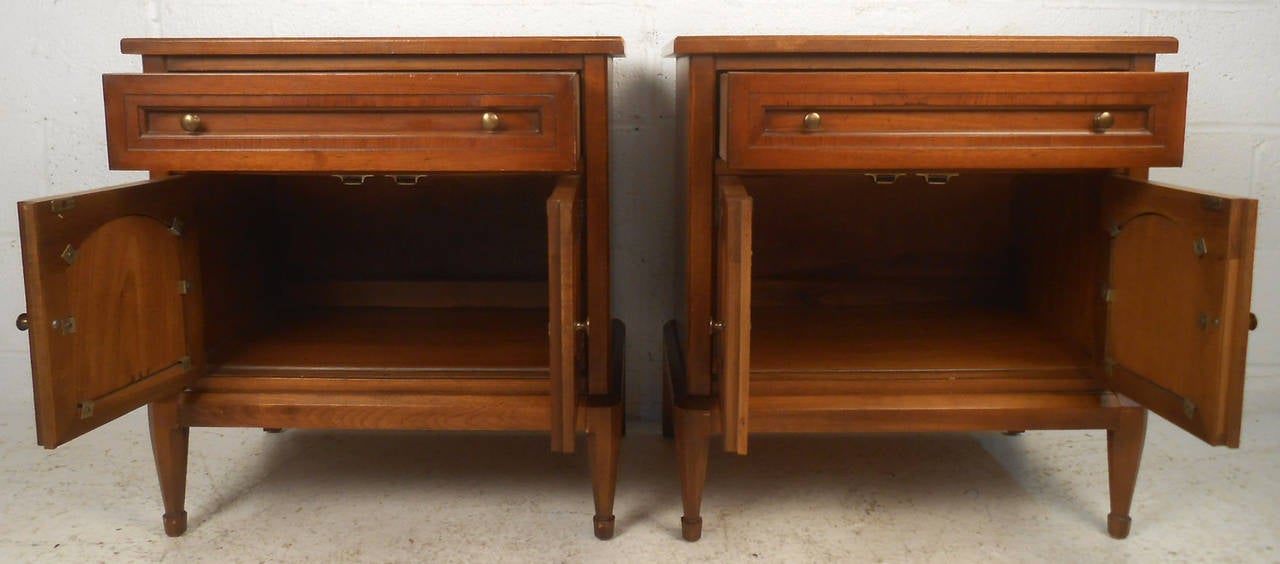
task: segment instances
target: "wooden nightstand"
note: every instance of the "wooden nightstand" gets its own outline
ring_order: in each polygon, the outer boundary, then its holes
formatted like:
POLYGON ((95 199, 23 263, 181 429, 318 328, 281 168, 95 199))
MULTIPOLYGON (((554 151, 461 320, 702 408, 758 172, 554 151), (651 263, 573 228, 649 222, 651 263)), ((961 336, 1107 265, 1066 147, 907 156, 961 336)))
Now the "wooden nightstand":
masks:
POLYGON ((112 168, 152 171, 152 181, 19 204, 28 307, 18 324, 30 330, 39 444, 51 449, 147 403, 165 507, 165 531, 176 536, 185 530, 184 493, 189 426, 368 429, 549 430, 551 450, 573 453, 578 431, 586 430, 593 476, 596 536, 610 538, 621 421, 623 326, 611 320, 609 298, 608 88, 611 57, 623 54, 619 38, 373 38, 369 39, 125 39, 122 52, 142 55, 144 74, 104 76, 109 155, 112 168))
POLYGON ((1147 167, 1182 164, 1187 74, 1154 72, 1156 54, 1177 51, 1172 38, 916 37, 681 37, 675 41, 681 126, 686 304, 665 332, 667 427, 677 437, 684 497, 684 537, 695 541, 701 534, 700 506, 710 434, 723 434, 725 450, 745 455, 750 433, 1107 429, 1111 494, 1110 535, 1126 537, 1148 408, 1213 445, 1238 446, 1241 415, 1257 201, 1147 183, 1147 167))

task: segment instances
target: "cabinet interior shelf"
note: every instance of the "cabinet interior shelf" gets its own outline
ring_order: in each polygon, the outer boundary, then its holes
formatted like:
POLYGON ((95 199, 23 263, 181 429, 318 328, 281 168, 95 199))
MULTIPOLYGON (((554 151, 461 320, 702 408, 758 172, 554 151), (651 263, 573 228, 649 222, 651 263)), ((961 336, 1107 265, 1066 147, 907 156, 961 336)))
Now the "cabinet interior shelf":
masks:
POLYGON ((389 378, 472 377, 516 377, 545 379, 549 372, 546 308, 495 308, 491 307, 431 308, 315 307, 282 310, 273 326, 229 352, 213 374, 217 375, 322 376, 389 378))

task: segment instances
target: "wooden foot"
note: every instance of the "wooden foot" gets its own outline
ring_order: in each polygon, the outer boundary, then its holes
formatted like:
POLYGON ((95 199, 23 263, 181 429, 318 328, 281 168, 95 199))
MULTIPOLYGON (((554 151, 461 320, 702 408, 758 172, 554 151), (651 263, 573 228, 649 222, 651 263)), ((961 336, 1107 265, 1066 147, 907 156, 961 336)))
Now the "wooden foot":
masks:
POLYGON ((273 433, 271 434, 280 433, 284 430, 281 428, 263 428, 263 431, 267 433, 273 433))
POLYGON ((687 541, 696 541, 700 539, 702 530, 702 520, 700 514, 700 508, 705 480, 711 429, 711 413, 709 409, 687 409, 676 406, 674 410, 678 462, 680 470, 684 514, 682 518, 682 537, 687 541))
POLYGON ((1113 538, 1120 539, 1126 538, 1130 532, 1131 520, 1129 513, 1134 492, 1145 438, 1147 418, 1147 411, 1139 407, 1126 408, 1119 425, 1107 431, 1110 497, 1111 511, 1108 517, 1108 532, 1113 538))
POLYGON ((180 536, 185 532, 187 524, 187 515, 184 508, 186 475, 188 456, 189 428, 179 425, 177 395, 148 405, 149 425, 154 457, 160 484, 164 510, 163 521, 165 533, 172 537, 180 536))
POLYGON ((615 496, 623 414, 622 404, 616 400, 610 406, 587 406, 588 455, 591 468, 595 514, 593 520, 595 537, 604 540, 612 538, 614 531, 614 521, 613 508, 615 496))

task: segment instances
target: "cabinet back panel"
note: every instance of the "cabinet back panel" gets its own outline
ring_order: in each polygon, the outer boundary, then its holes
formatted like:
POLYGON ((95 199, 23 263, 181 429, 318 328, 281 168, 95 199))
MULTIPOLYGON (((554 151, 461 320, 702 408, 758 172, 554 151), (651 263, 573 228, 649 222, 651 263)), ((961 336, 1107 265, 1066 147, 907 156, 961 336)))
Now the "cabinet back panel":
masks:
POLYGON ((341 281, 546 281, 547 264, 545 202, 554 184, 554 176, 476 176, 426 177, 415 186, 399 186, 386 177, 372 177, 362 186, 348 187, 331 177, 286 176, 277 179, 277 237, 282 243, 282 279, 288 284, 341 281))
POLYGON ((863 305, 940 302, 1015 303, 1011 257, 1011 208, 1014 189, 1012 177, 1005 175, 961 175, 945 185, 930 185, 917 175, 904 176, 891 185, 878 185, 865 175, 833 176, 776 176, 743 178, 754 201, 753 254, 756 305, 863 305))

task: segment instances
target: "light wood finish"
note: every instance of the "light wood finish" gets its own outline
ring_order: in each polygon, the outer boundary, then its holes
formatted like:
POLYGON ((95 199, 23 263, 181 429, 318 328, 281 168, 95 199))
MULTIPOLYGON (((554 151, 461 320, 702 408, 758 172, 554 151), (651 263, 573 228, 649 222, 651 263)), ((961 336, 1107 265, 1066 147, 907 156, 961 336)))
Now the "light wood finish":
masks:
POLYGON ((703 396, 711 394, 711 332, 713 288, 712 273, 714 194, 713 164, 716 139, 715 132, 717 89, 714 58, 705 56, 682 57, 678 62, 677 87, 677 106, 680 128, 681 166, 678 172, 684 190, 677 190, 681 198, 684 226, 682 241, 686 250, 682 270, 685 291, 680 297, 683 303, 681 336, 684 340, 685 382, 688 395, 703 396))
POLYGON ((184 507, 188 449, 189 428, 181 423, 177 396, 172 395, 148 406, 149 424, 154 457, 161 488, 164 509, 163 524, 166 535, 173 537, 183 535, 187 526, 187 514, 184 507))
POLYGON ((1006 371, 1074 371, 1091 367, 1094 361, 1083 349, 1066 342, 1050 330, 1042 329, 1020 312, 989 307, 931 304, 857 307, 787 307, 757 308, 751 311, 752 326, 750 368, 753 377, 764 374, 825 373, 850 373, 870 374, 946 372, 952 378, 965 378, 967 374, 1006 371))
POLYGON ((201 345, 198 334, 191 331, 200 324, 199 296, 180 294, 180 280, 199 280, 194 232, 176 236, 169 231, 175 218, 191 218, 190 197, 196 179, 171 179, 23 202, 18 205, 26 283, 38 442, 51 449, 124 414, 179 390, 195 377, 203 357, 194 353, 201 345))
POLYGON ((442 72, 406 74, 384 73, 195 74, 104 75, 110 161, 112 168, 160 168, 194 171, 573 171, 578 161, 578 73, 454 73, 442 72), (500 121, 495 131, 482 128, 482 116, 487 112, 497 113, 500 121), (196 131, 183 130, 182 117, 198 115, 201 123, 196 131))
POLYGON ((121 40, 121 52, 126 54, 215 56, 220 55, 280 55, 295 56, 328 55, 441 55, 453 57, 466 56, 591 55, 606 55, 619 56, 623 54, 623 43, 620 37, 384 37, 380 38, 368 37, 337 38, 329 37, 301 38, 127 38, 121 40))
POLYGON ((716 261, 717 283, 716 301, 718 344, 717 359, 721 398, 725 419, 724 447, 726 451, 746 454, 748 421, 747 401, 750 396, 748 372, 751 362, 752 200, 737 177, 720 177, 717 189, 717 254, 716 261))
POLYGON ((1128 537, 1131 526, 1129 512, 1135 488, 1146 433, 1147 411, 1126 398, 1122 398, 1123 405, 1132 409, 1126 410, 1125 415, 1114 428, 1108 429, 1107 436, 1110 500, 1111 505, 1107 520, 1108 533, 1114 538, 1121 539, 1128 537))
POLYGON ((776 73, 733 72, 724 75, 721 127, 722 156, 733 169, 885 169, 930 167, 934 170, 984 168, 1114 168, 1122 166, 1175 166, 1181 164, 1187 79, 1186 73, 927 73, 776 73), (1113 115, 1115 124, 1103 132, 1094 128, 1093 118, 1103 111, 1113 115), (821 115, 821 127, 807 130, 802 118, 810 112, 821 115))
POLYGON ((1176 39, 1156 37, 999 37, 745 36, 677 38, 677 105, 682 143, 680 186, 684 204, 684 302, 664 333, 664 425, 669 418, 680 458, 685 539, 699 538, 708 436, 723 432, 727 451, 743 452, 750 433, 1002 431, 1032 429, 1107 429, 1112 510, 1106 528, 1117 539, 1126 535, 1148 408, 1215 444, 1238 445, 1257 202, 1213 196, 1145 183, 1148 167, 1180 164, 1183 144, 1187 75, 1156 72, 1155 54, 1177 51, 1176 39), (725 210, 749 201, 751 217, 728 233, 725 210), (708 343, 710 318, 727 323, 708 343), (729 341, 750 342, 747 352, 730 350, 729 341), (726 256, 750 256, 750 266, 725 260, 726 256))
POLYGON ((582 231, 580 227, 582 196, 579 177, 564 177, 546 203, 549 265, 550 357, 552 451, 574 452, 576 399, 580 392, 578 388, 580 361, 585 339, 576 324, 584 321, 582 293, 583 265, 582 231))
POLYGON ((549 370, 546 309, 484 308, 308 308, 280 310, 273 325, 263 328, 261 336, 246 341, 233 353, 228 355, 214 371, 218 373, 246 372, 304 376, 308 374, 338 374, 368 377, 450 377, 475 373, 489 376, 546 378, 549 370))
POLYGON ((181 535, 189 426, 545 432, 552 451, 573 452, 579 432, 588 434, 597 537, 610 537, 624 405, 623 327, 609 316, 609 60, 622 52, 619 38, 357 38, 353 39, 126 39, 121 50, 142 55, 143 74, 104 77, 110 165, 149 171, 154 181, 82 194, 20 204, 40 443, 51 448, 134 408, 150 403, 152 440, 164 503, 166 533, 181 535), (78 331, 61 336, 51 323, 75 315, 78 331))
POLYGON ((1250 324, 1249 309, 1257 201, 1202 193, 1133 180, 1114 179, 1104 189, 1103 225, 1112 230, 1109 285, 1112 291, 1107 330, 1107 358, 1112 386, 1211 444, 1238 446, 1242 416, 1245 345, 1250 324))
POLYGON ((913 53, 925 59, 948 54, 1053 54, 1140 54, 1173 53, 1177 51, 1177 39, 1170 37, 1112 37, 1100 36, 1078 37, 1042 36, 844 36, 827 35, 784 36, 687 36, 677 37, 674 42, 674 54, 681 55, 792 54, 807 56, 837 53, 913 53))

